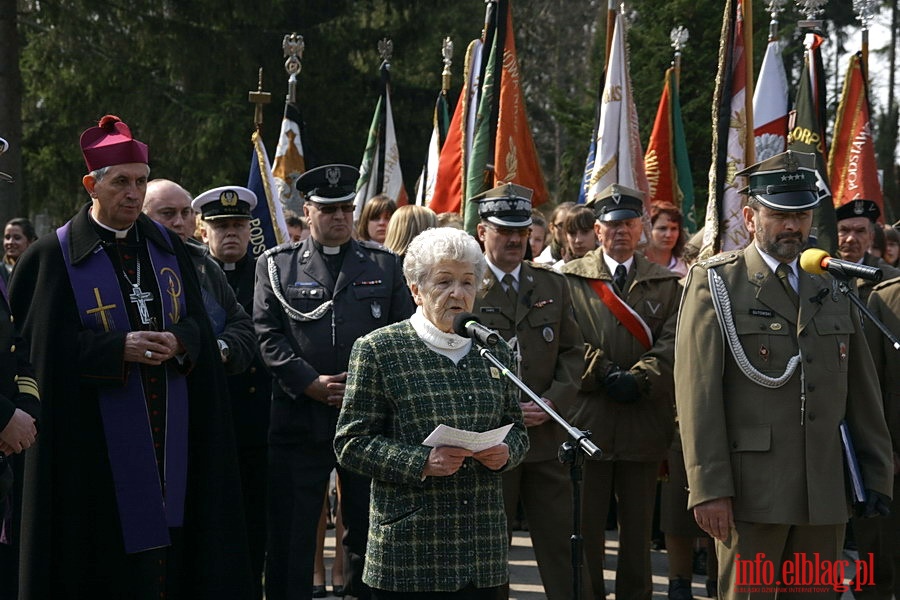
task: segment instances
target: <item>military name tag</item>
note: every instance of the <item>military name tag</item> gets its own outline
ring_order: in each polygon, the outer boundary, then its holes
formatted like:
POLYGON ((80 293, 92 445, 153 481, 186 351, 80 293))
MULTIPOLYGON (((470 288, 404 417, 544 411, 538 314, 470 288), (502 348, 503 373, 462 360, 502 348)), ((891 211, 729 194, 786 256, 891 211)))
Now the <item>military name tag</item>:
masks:
POLYGON ((773 312, 765 309, 751 308, 748 313, 752 316, 757 316, 766 318, 770 318, 773 316, 773 312))
POLYGON ((499 313, 501 312, 499 307, 481 307, 479 312, 492 314, 495 313, 499 313))

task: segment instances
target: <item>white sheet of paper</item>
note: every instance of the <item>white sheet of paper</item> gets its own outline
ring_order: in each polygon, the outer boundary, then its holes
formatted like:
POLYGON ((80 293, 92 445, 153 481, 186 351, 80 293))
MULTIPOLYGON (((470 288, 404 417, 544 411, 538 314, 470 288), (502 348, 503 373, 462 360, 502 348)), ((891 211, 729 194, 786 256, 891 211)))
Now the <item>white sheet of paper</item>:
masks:
POLYGON ((440 424, 425 438, 422 444, 429 447, 452 446, 464 448, 474 452, 478 452, 502 443, 512 426, 512 423, 483 433, 462 430, 440 424))

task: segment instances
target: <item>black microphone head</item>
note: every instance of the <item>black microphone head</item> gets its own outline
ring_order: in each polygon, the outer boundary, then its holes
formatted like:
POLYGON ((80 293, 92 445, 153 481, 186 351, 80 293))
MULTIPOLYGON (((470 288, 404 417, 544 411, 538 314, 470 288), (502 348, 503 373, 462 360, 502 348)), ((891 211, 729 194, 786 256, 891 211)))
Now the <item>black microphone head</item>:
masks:
POLYGON ((470 337, 470 336, 466 329, 467 324, 473 321, 477 323, 481 322, 477 316, 468 312, 464 312, 456 315, 453 320, 453 332, 462 337, 470 337))

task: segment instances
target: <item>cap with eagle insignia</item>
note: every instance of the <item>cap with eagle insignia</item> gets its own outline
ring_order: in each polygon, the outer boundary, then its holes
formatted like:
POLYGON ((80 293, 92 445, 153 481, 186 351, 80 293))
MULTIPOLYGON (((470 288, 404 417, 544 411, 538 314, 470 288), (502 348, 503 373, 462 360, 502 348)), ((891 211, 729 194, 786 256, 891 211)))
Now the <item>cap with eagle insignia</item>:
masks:
POLYGON ((490 223, 501 227, 522 228, 532 226, 532 200, 533 190, 513 183, 507 183, 495 187, 473 197, 471 201, 478 203, 479 216, 490 223))
POLYGON ((836 209, 836 220, 839 221, 850 218, 859 217, 865 217, 874 223, 880 216, 880 210, 876 202, 866 199, 854 199, 842 205, 836 209))
POLYGON ((816 158, 814 154, 788 150, 746 168, 735 175, 748 177, 748 186, 740 190, 740 193, 747 194, 755 198, 763 205, 775 211, 792 212, 811 210, 819 204, 817 188, 816 158))
POLYGON ((353 201, 355 197, 357 181, 360 175, 358 169, 352 166, 341 164, 330 164, 321 166, 307 171, 300 176, 296 183, 297 190, 305 196, 306 200, 321 204, 335 204, 353 201))
POLYGON ((254 192, 246 188, 238 186, 223 186, 208 190, 200 194, 192 201, 191 205, 194 210, 201 213, 201 219, 208 221, 226 218, 252 218, 251 211, 257 206, 257 198, 254 192))
POLYGON ((611 184, 586 205, 593 210, 598 220, 603 222, 614 221, 619 221, 641 217, 643 213, 643 203, 644 193, 619 184, 611 184))

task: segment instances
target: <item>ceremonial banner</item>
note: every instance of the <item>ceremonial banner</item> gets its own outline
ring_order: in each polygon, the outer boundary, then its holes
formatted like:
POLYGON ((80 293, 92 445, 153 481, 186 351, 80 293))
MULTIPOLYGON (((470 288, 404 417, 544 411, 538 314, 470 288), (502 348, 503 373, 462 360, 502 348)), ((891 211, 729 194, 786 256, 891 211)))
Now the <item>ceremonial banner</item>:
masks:
POLYGON ((609 185, 616 183, 645 192, 645 210, 649 205, 649 186, 646 175, 638 128, 638 120, 632 93, 625 39, 625 21, 620 11, 616 16, 615 26, 602 98, 599 123, 596 135, 596 154, 586 201, 589 202, 609 185))
POLYGON ((427 206, 431 203, 434 193, 437 177, 440 154, 450 126, 450 119, 446 93, 443 89, 436 100, 433 118, 433 128, 425 163, 417 184, 415 204, 422 206, 427 206))
POLYGON ((753 97, 753 112, 756 161, 762 161, 786 150, 788 127, 788 84, 778 40, 769 40, 765 53, 753 97))
MULTIPOLYGON (((274 179, 274 198, 279 200, 282 206, 301 214, 303 199, 296 190, 296 181, 306 170, 303 146, 301 136, 301 128, 302 120, 297 106, 286 100, 282 123, 274 161, 270 170, 274 179)), ((247 187, 256 191, 251 185, 247 187)))
POLYGON ((478 221, 477 208, 469 205, 468 200, 481 192, 504 183, 515 183, 533 190, 532 204, 537 207, 549 198, 527 117, 518 64, 511 11, 507 0, 501 0, 488 6, 484 40, 479 44, 472 44, 466 59, 467 81, 477 83, 477 91, 467 95, 466 104, 457 107, 440 160, 438 179, 431 207, 437 212, 461 210, 464 216, 466 230, 473 234, 478 221), (489 56, 482 66, 480 79, 473 78, 477 62, 482 62, 480 48, 489 48, 489 56), (459 190, 460 205, 455 202, 455 190, 459 190))
MULTIPOLYGON (((257 196, 257 206, 252 210, 251 229, 251 237, 249 250, 256 259, 266 250, 290 239, 284 217, 282 201, 279 195, 279 187, 272 172, 266 150, 258 131, 251 136, 253 148, 247 186, 257 196)), ((285 180, 278 180, 284 184, 285 180)))
POLYGON ((753 12, 749 0, 726 0, 719 54, 719 63, 713 100, 713 130, 712 159, 703 244, 700 257, 706 257, 722 251, 744 248, 751 238, 744 225, 742 213, 742 197, 737 191, 746 185, 744 178, 736 178, 734 174, 754 162, 754 148, 750 137, 753 127, 750 87, 752 79, 752 53, 749 46, 749 36, 745 37, 746 17, 753 12))
POLYGON ((815 237, 816 246, 834 255, 837 249, 836 219, 825 158, 828 154, 825 133, 825 122, 824 109, 825 105, 824 78, 820 48, 823 38, 817 34, 807 33, 806 38, 807 51, 805 57, 805 66, 801 71, 795 111, 791 113, 790 132, 788 143, 788 149, 816 154, 817 185, 820 202, 813 214, 813 229, 811 236, 815 237))
POLYGON ((656 117, 644 160, 649 187, 649 200, 651 204, 657 202, 669 202, 680 208, 684 216, 684 224, 690 232, 695 232, 697 228, 694 212, 693 184, 680 106, 678 87, 674 66, 666 70, 663 89, 656 117))
POLYGON ((390 98, 390 77, 388 60, 384 60, 380 68, 382 89, 369 131, 367 142, 360 168, 360 175, 357 185, 357 193, 354 202, 355 208, 354 219, 359 220, 363 208, 368 200, 379 194, 385 194, 399 205, 408 204, 408 198, 404 187, 396 138, 390 98))
POLYGON ((434 191, 429 207, 436 213, 453 212, 461 214, 465 189, 467 159, 471 144, 474 115, 477 110, 477 96, 480 89, 480 71, 483 43, 480 39, 471 41, 467 49, 464 64, 464 83, 448 129, 447 137, 440 152, 434 191))
POLYGON ((833 140, 828 163, 828 172, 831 178, 834 206, 837 207, 857 199, 873 200, 878 206, 883 220, 884 211, 882 190, 878 178, 878 171, 871 127, 867 80, 860 52, 851 56, 836 119, 833 140))

